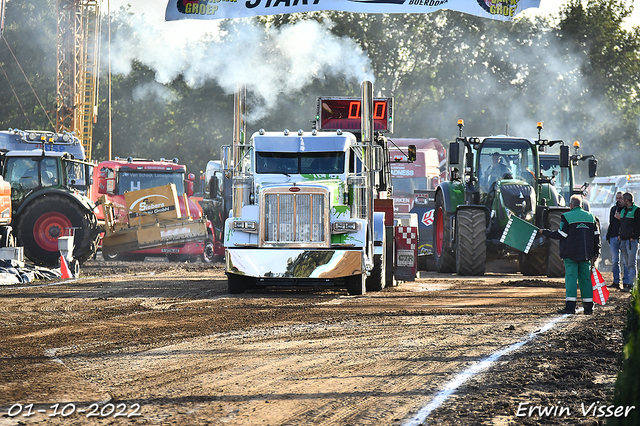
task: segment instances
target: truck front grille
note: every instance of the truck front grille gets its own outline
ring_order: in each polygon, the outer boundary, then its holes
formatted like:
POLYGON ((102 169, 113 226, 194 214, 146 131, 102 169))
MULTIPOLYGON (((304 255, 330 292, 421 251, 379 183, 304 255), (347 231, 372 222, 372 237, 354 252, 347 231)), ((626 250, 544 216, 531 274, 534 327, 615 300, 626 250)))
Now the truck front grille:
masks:
POLYGON ((328 227, 326 222, 328 222, 327 193, 306 193, 302 192, 292 193, 287 191, 286 193, 265 193, 264 198, 264 227, 263 244, 267 245, 274 244, 312 244, 325 243, 327 239, 328 227))

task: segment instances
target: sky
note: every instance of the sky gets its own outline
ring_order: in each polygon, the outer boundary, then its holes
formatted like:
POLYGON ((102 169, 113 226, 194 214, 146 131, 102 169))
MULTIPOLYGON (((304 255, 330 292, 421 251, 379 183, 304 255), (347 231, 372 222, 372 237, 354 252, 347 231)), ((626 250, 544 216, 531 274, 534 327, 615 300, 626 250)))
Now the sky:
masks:
MULTIPOLYGON (((568 2, 568 0, 540 0, 540 8, 533 8, 526 11, 523 13, 530 14, 537 14, 542 15, 557 14, 568 2)), ((628 29, 634 26, 640 26, 640 0, 636 0, 634 10, 632 14, 625 22, 624 27, 628 29)), ((627 5, 633 4, 634 0, 626 0, 627 5)))

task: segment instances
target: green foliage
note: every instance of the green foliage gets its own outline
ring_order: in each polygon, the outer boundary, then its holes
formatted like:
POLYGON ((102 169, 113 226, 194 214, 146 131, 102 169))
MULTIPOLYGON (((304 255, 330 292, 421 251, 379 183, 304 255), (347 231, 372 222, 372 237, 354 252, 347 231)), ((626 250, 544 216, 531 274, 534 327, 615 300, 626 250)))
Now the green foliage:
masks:
POLYGON ((606 425, 635 425, 640 424, 640 308, 640 298, 638 292, 638 285, 640 285, 640 280, 638 280, 632 294, 627 314, 627 323, 623 332, 625 344, 624 349, 624 361, 622 369, 618 375, 615 385, 614 396, 612 404, 616 406, 634 406, 637 408, 630 411, 628 418, 609 418, 606 425))

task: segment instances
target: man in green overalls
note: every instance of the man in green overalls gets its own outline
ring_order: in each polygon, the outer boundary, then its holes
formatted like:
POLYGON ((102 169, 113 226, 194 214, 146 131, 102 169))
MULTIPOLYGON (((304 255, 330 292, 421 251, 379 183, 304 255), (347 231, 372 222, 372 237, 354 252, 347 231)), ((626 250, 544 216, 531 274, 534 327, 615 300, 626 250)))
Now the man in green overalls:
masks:
POLYGON ((591 279, 591 265, 599 257, 601 246, 599 220, 592 214, 582 209, 582 197, 578 195, 572 195, 570 201, 571 210, 562 215, 559 229, 555 231, 544 229, 539 230, 547 237, 560 240, 560 256, 564 259, 565 273, 566 305, 558 312, 564 314, 574 314, 577 300, 577 290, 579 286, 585 314, 590 315, 593 310, 593 293, 591 279))

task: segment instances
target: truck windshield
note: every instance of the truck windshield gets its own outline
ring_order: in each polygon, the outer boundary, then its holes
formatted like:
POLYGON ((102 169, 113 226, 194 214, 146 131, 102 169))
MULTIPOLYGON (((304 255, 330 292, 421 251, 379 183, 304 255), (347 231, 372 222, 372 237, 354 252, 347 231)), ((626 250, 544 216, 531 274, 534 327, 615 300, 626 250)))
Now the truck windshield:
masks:
POLYGON ((536 172, 536 165, 534 161, 534 155, 531 147, 527 141, 519 141, 515 140, 504 141, 486 140, 479 152, 479 160, 478 177, 480 184, 480 189, 484 192, 488 192, 494 182, 500 179, 518 179, 526 181, 531 185, 535 184, 536 172))
POLYGON ((184 191, 184 173, 179 171, 166 173, 154 171, 119 171, 118 175, 117 196, 126 192, 162 186, 172 183, 176 185, 177 195, 181 196, 184 191))
POLYGON ((256 172, 264 174, 269 173, 300 174, 339 174, 344 173, 344 160, 345 156, 344 152, 320 152, 298 153, 268 152, 256 152, 256 172))

